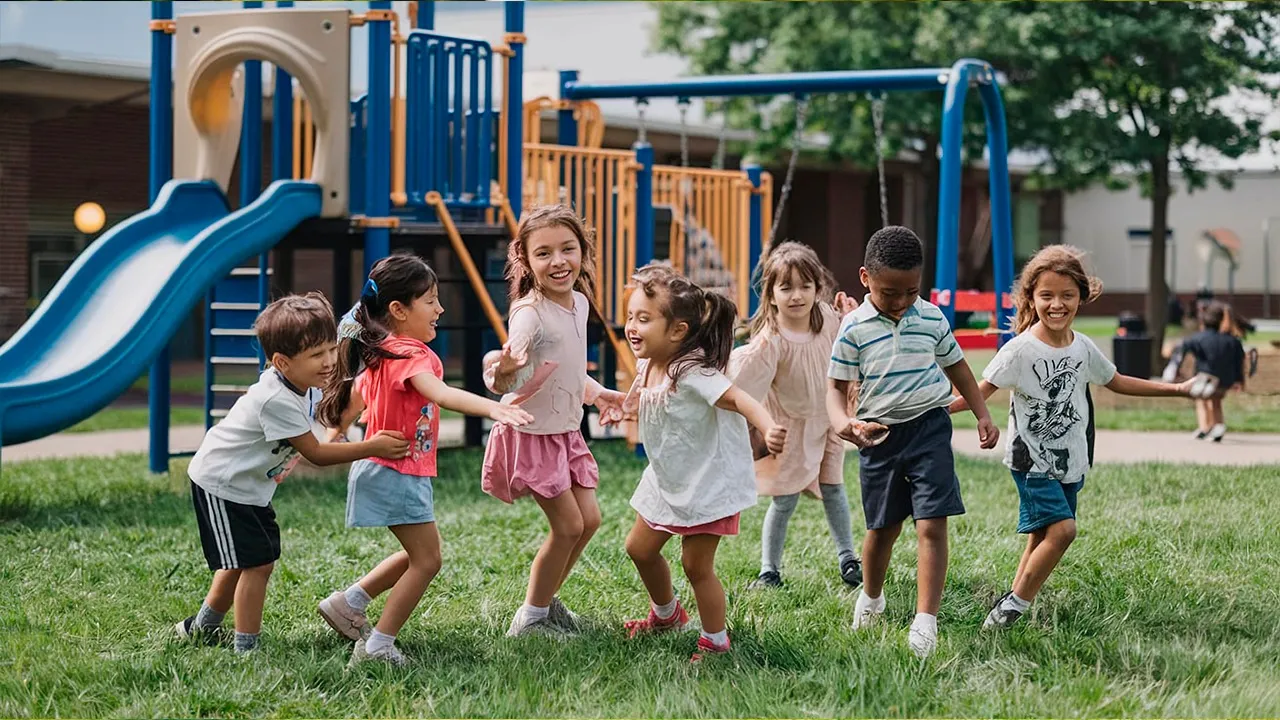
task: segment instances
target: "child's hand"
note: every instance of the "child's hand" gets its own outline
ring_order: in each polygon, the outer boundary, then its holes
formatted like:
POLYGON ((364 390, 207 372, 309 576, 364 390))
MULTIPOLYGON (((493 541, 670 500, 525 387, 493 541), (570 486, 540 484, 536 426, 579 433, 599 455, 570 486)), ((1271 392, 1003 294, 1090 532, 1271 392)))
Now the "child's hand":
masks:
POLYGON ((503 376, 508 376, 523 368, 527 365, 529 358, 526 348, 519 348, 513 347, 509 341, 503 347, 497 363, 496 374, 503 376))
POLYGON ((983 449, 991 449, 995 447, 999 439, 999 431, 989 416, 987 416, 978 420, 978 433, 980 441, 980 447, 983 449))
POLYGON ((770 452, 776 455, 781 454, 784 448, 787 433, 786 428, 780 425, 775 425, 768 430, 765 436, 765 440, 766 446, 770 452))
POLYGON ((842 291, 836 293, 833 304, 837 312, 842 317, 855 310, 860 306, 857 300, 852 297, 847 295, 842 291))
POLYGON ((889 427, 877 422, 865 422, 850 418, 848 425, 841 431, 836 434, 860 448, 872 446, 878 444, 889 431, 889 427))
POLYGON ((1181 383, 1176 383, 1176 388, 1179 395, 1190 397, 1194 397, 1194 389, 1197 384, 1198 375, 1194 375, 1181 383))
POLYGON ((605 389, 595 398, 594 405, 599 411, 599 420, 602 426, 616 425, 623 420, 623 403, 627 394, 614 390, 605 389))
POLYGON ((372 443, 373 456, 393 460, 405 457, 409 452, 409 443, 399 431, 381 430, 368 441, 372 443))
POLYGON ((489 412, 489 418, 496 422, 517 427, 531 423, 534 419, 532 415, 527 411, 517 406, 498 403, 494 403, 489 412))

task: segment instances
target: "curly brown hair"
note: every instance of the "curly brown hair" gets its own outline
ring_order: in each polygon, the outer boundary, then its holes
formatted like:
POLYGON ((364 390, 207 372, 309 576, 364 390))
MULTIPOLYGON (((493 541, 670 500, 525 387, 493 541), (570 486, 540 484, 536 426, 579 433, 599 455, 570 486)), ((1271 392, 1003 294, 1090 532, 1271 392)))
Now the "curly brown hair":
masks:
POLYGON ((582 254, 581 269, 574 288, 589 298, 594 298, 596 267, 595 234, 568 205, 556 204, 530 208, 522 217, 515 236, 509 244, 505 275, 509 285, 509 300, 515 301, 528 295, 536 289, 536 282, 528 258, 529 241, 537 231, 554 227, 562 227, 570 231, 578 240, 582 254))
POLYGON ((1069 278, 1076 284, 1080 291, 1082 304, 1091 302, 1102 294, 1102 281, 1087 273, 1084 264, 1085 252, 1076 247, 1067 245, 1051 245, 1043 248, 1034 255, 1021 270, 1013 285, 1012 298, 1015 309, 1014 332, 1021 333, 1030 328, 1037 320, 1034 302, 1034 291, 1040 276, 1047 272, 1054 272, 1069 278))

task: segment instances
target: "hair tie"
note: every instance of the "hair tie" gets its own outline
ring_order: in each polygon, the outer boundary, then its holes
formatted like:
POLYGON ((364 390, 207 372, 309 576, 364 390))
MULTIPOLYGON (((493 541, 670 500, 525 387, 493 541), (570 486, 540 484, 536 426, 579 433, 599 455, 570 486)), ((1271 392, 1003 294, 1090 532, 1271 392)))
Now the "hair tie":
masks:
POLYGON ((361 323, 356 318, 356 314, 362 303, 356 302, 352 307, 341 319, 338 325, 337 332, 339 339, 360 339, 364 329, 361 323))
POLYGON ((377 284, 372 278, 369 278, 363 286, 360 299, 365 302, 372 302, 377 300, 379 291, 377 284))

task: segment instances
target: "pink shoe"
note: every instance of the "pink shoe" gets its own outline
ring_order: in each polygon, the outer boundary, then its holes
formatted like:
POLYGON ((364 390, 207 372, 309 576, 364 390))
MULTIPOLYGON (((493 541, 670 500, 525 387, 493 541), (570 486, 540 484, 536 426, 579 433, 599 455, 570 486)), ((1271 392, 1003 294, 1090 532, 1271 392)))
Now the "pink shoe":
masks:
POLYGON ((724 646, 718 646, 706 637, 700 635, 697 642, 697 649, 691 657, 691 663, 697 663, 704 659, 707 655, 722 655, 729 652, 731 645, 727 637, 724 646))
POLYGON ((370 632, 365 614, 355 610, 348 604, 342 591, 336 591, 319 603, 318 612, 325 621, 338 633, 351 640, 359 640, 367 636, 370 632))
POLYGON ((675 612, 668 618, 664 619, 659 617, 651 607, 647 618, 640 620, 628 620, 623 624, 628 633, 628 639, 633 638, 640 634, 663 632, 683 629, 689 620, 689 616, 681 604, 677 601, 675 612))

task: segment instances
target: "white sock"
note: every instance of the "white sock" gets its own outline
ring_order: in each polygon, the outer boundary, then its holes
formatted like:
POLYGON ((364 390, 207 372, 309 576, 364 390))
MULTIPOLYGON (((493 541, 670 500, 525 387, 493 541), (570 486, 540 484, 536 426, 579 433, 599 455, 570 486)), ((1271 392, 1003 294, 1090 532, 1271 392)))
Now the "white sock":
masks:
POLYGON ((665 620, 670 618, 675 614, 678 603, 678 598, 673 596, 673 599, 668 603, 664 605, 659 605, 651 601, 651 606, 655 614, 661 619, 665 620))
POLYGON ((360 585, 357 583, 352 585, 344 591, 344 596, 347 603, 355 612, 364 613, 372 599, 360 585))
POLYGON ((1017 611, 1024 614, 1031 604, 1031 601, 1022 599, 1015 593, 1011 593, 1005 599, 1003 603, 1006 607, 1017 611))
POLYGON ((711 642, 718 647, 724 647, 728 642, 728 638, 727 629, 714 633, 710 633, 705 630, 701 631, 701 636, 711 642))
POLYGON ((936 615, 925 613, 917 613, 911 625, 912 628, 936 636, 937 632, 937 619, 936 615))
POLYGON ((549 616, 550 607, 539 607, 527 604, 523 604, 519 611, 527 621, 532 622, 545 619, 549 616))
POLYGON ((388 635, 374 629, 366 641, 366 651, 370 654, 374 654, 386 648, 393 647, 396 635, 388 635))
POLYGON ((884 612, 887 604, 883 593, 877 598, 870 598, 864 591, 860 590, 855 606, 855 613, 860 613, 867 610, 877 613, 884 612))

